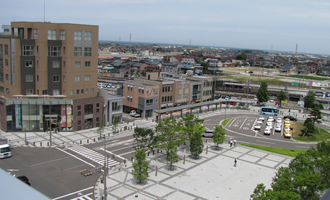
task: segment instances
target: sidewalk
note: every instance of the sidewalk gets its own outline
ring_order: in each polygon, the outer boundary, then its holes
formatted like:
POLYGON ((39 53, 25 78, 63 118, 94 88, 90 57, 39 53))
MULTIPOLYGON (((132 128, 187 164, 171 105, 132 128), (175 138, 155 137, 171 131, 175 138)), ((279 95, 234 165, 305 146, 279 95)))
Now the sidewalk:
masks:
MULTIPOLYGON (((204 152, 200 155, 200 159, 196 160, 191 157, 189 152, 185 152, 185 146, 180 146, 179 153, 180 158, 178 163, 174 163, 175 169, 169 172, 163 153, 148 156, 147 159, 151 162, 149 166, 149 176, 145 182, 141 185, 137 184, 131 173, 133 169, 131 162, 116 168, 112 169, 107 177, 107 185, 108 199, 208 199, 249 199, 249 198, 257 184, 264 183, 269 189, 273 177, 279 167, 286 167, 293 158, 247 147, 238 145, 238 146, 230 148, 228 144, 222 144, 220 150, 216 150, 213 146, 210 142, 208 148, 205 143, 204 152), (234 159, 237 159, 237 166, 234 168, 234 159), (183 163, 183 157, 185 157, 185 163, 183 163), (156 165, 157 167, 157 176, 156 173, 156 165)), ((95 199, 101 199, 103 194, 104 185, 100 178, 96 183, 95 192, 95 199)))

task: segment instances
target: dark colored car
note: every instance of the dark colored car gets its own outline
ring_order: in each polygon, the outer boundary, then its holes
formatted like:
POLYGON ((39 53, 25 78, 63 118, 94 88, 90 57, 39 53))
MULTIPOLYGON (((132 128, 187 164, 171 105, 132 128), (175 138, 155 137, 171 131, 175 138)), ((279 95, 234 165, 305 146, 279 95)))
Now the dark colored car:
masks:
POLYGON ((289 118, 291 121, 297 121, 297 118, 296 118, 292 116, 284 116, 283 119, 289 118))
POLYGON ((253 73, 253 71, 249 71, 249 73, 253 73))
POLYGON ((226 95, 222 95, 222 97, 220 98, 225 99, 226 97, 226 95))
POLYGON ((23 182, 31 186, 29 179, 25 176, 18 176, 17 178, 23 182))
POLYGON ((216 99, 218 99, 222 96, 220 95, 215 95, 214 98, 216 99))

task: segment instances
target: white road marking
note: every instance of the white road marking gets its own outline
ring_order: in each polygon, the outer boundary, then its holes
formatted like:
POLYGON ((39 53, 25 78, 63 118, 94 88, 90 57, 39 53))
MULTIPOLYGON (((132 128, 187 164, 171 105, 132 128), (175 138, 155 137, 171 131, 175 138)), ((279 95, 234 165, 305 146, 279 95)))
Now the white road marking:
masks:
POLYGON ((255 123, 256 123, 257 119, 257 117, 253 124, 251 128, 252 132, 253 131, 255 123))
POLYGON ((77 168, 78 167, 84 166, 86 164, 83 164, 73 167, 62 170, 62 171, 66 171, 77 168))
POLYGON ((229 127, 232 126, 232 125, 236 119, 235 117, 232 122, 229 126, 229 127))
POLYGON ((122 154, 117 154, 121 156, 133 153, 136 151, 129 151, 131 152, 127 152, 122 154))
MULTIPOLYGON (((257 145, 261 145, 262 144, 249 142, 240 141, 240 143, 253 144, 257 145)), ((264 146, 271 147, 268 145, 262 145, 264 146)))
POLYGON ((240 129, 241 129, 247 119, 246 117, 245 119, 240 127, 240 129))
POLYGON ((309 149, 311 147, 299 146, 294 146, 296 147, 309 149))
POLYGON ((80 190, 75 192, 64 195, 53 199, 53 200, 57 200, 71 195, 81 192, 91 189, 95 188, 93 187, 95 186, 91 186, 91 187, 80 190))
POLYGON ((29 166, 32 167, 34 167, 40 165, 47 164, 53 162, 54 162, 65 159, 70 158, 70 156, 67 156, 67 157, 56 159, 49 161, 44 162, 33 165, 29 166))
POLYGON ((95 167, 93 164, 89 163, 86 161, 78 157, 63 150, 57 147, 55 148, 63 152, 64 153, 65 153, 83 162, 93 167, 94 169, 95 167))
POLYGON ((88 196, 93 194, 94 193, 90 193, 82 196, 80 196, 69 200, 94 200, 88 196))
POLYGON ((275 144, 276 143, 270 142, 266 142, 258 140, 255 141, 258 142, 271 144, 275 144))

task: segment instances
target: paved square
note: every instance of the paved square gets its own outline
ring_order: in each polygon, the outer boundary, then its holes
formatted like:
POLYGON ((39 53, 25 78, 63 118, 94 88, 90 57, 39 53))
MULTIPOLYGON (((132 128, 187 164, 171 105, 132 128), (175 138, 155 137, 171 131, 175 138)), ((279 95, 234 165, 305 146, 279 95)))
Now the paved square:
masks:
POLYGON ((129 189, 126 187, 120 187, 114 190, 110 191, 110 194, 112 194, 121 198, 125 197, 126 196, 135 192, 133 189, 129 189))
POLYGON ((157 185, 152 186, 149 188, 145 189, 145 191, 155 195, 159 197, 161 197, 173 191, 174 191, 174 190, 168 187, 161 185, 157 184, 157 185))
POLYGON ((248 153, 250 155, 261 158, 262 157, 266 156, 268 153, 267 152, 263 152, 256 150, 252 150, 252 151, 248 153))
POLYGON ((255 157, 250 155, 243 155, 243 156, 238 159, 240 160, 249 161, 254 163, 255 162, 259 160, 260 158, 259 157, 255 157))
POLYGON ((262 159, 262 160, 258 162, 258 164, 270 167, 274 167, 279 164, 279 162, 275 162, 270 160, 264 159, 262 159))
POLYGON ((189 195, 178 191, 175 192, 165 197, 166 200, 191 200, 195 199, 195 197, 189 195))
POLYGON ((280 162, 284 160, 286 158, 283 157, 271 154, 265 157, 266 159, 275 161, 280 162))

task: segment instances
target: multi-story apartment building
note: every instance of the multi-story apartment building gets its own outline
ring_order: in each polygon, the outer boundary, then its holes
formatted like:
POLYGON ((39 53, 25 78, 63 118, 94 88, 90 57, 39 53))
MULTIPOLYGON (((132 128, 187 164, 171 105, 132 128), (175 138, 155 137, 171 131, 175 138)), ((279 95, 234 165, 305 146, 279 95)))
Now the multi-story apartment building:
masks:
POLYGON ((154 109, 158 108, 159 100, 159 85, 152 84, 134 81, 124 81, 120 89, 116 90, 118 94, 123 96, 124 97, 123 102, 124 107, 123 109, 128 112, 132 110, 136 110, 136 112, 140 114, 142 118, 149 117, 153 116, 154 109))
POLYGON ((189 104, 192 98, 191 93, 192 95, 191 88, 191 83, 189 80, 177 78, 165 77, 163 79, 167 81, 172 81, 174 82, 173 95, 173 100, 174 106, 180 106, 189 104))
POLYGON ((49 129, 70 130, 77 130, 95 127, 102 123, 102 119, 103 101, 102 97, 97 97, 97 68, 98 26, 61 23, 39 22, 12 22, 10 28, 10 33, 5 36, 0 35, 0 87, 1 103, 0 108, 1 116, 1 129, 4 131, 16 131, 20 130, 35 131, 45 131, 49 129))

